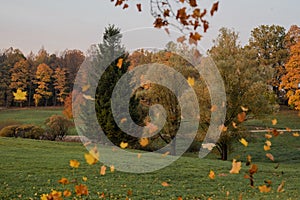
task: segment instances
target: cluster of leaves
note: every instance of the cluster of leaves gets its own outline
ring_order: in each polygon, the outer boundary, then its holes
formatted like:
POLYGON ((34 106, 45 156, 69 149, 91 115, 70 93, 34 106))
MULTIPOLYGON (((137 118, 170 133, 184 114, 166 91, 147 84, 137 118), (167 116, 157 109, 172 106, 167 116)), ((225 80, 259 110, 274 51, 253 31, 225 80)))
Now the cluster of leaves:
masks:
MULTIPOLYGON (((185 39, 186 41, 185 35, 189 35, 189 44, 193 44, 197 45, 197 43, 202 37, 199 33, 200 28, 202 28, 204 33, 206 32, 209 27, 209 23, 206 17, 209 9, 209 12, 212 17, 218 9, 219 5, 218 1, 212 4, 210 9, 201 8, 196 0, 178 0, 174 1, 162 0, 150 0, 150 4, 151 14, 155 20, 153 24, 154 28, 165 28, 165 30, 169 35, 169 31, 168 27, 171 26, 176 28, 181 31, 184 35, 177 40, 183 43, 185 39)), ((129 0, 115 0, 115 6, 120 6, 124 9, 127 9, 129 6, 129 0)), ((138 11, 142 13, 142 4, 137 2, 136 6, 138 11)), ((114 0, 111 1, 114 2, 114 0)))

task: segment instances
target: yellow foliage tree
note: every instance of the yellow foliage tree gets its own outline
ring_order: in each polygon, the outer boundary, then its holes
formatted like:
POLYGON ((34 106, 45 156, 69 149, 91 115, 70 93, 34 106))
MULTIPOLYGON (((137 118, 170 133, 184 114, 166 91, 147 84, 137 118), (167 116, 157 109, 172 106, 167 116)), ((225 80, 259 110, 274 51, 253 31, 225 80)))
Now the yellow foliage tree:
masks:
POLYGON ((297 110, 300 110, 300 41, 298 41, 295 45, 291 46, 290 51, 290 57, 288 61, 285 66, 286 67, 286 71, 287 73, 282 77, 282 81, 280 87, 282 89, 286 90, 286 95, 288 99, 288 104, 297 110))

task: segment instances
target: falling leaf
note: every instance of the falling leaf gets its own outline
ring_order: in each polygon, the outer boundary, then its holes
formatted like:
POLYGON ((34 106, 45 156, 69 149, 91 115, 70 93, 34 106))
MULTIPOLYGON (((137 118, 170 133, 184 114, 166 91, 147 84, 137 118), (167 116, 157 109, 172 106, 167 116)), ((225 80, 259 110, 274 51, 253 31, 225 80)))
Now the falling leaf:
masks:
POLYGON ((144 147, 148 145, 149 143, 149 139, 147 138, 141 138, 139 142, 142 147, 144 147))
POLYGON ((267 193, 271 191, 271 187, 267 187, 266 185, 261 185, 263 186, 258 186, 259 189, 261 193, 267 193))
POLYGON ((89 95, 88 95, 83 94, 83 96, 85 99, 94 101, 96 99, 92 97, 89 95))
POLYGON ((271 139, 272 137, 272 135, 270 134, 265 134, 265 138, 267 139, 271 139))
POLYGON ((164 157, 165 157, 171 153, 168 151, 166 152, 161 156, 164 157))
POLYGON ((215 179, 215 174, 213 170, 210 170, 210 171, 209 175, 208 175, 210 179, 215 179))
POLYGON ((233 121, 232 124, 233 128, 237 129, 238 128, 236 123, 233 121))
POLYGON ((64 190, 63 195, 66 197, 70 197, 72 194, 73 193, 69 190, 64 190))
POLYGON ((77 160, 70 160, 70 166, 73 168, 78 168, 80 164, 77 160))
POLYGON ((120 123, 124 123, 128 120, 126 118, 122 118, 120 121, 120 123))
POLYGON ((284 192, 284 188, 283 188, 285 184, 285 180, 284 182, 283 180, 279 186, 278 185, 277 192, 284 192))
POLYGON ((195 82, 194 78, 192 77, 188 77, 187 81, 188 83, 191 87, 194 86, 195 82))
POLYGON ((248 142, 243 138, 242 138, 239 140, 241 144, 242 143, 246 148, 248 146, 248 142))
POLYGON ((123 58, 118 59, 118 62, 116 66, 120 69, 122 68, 123 62, 123 58))
POLYGON ((241 162, 240 161, 238 162, 237 163, 236 159, 233 159, 232 165, 232 169, 230 170, 230 174, 238 174, 241 169, 241 162))
POLYGON ((279 134, 279 132, 275 129, 273 129, 272 132, 275 137, 277 137, 279 134))
POLYGON ((26 95, 27 97, 27 93, 25 90, 24 93, 21 89, 17 89, 17 90, 16 94, 15 92, 13 92, 14 98, 14 100, 19 101, 26 101, 27 99, 26 95))
POLYGON ((270 146, 264 145, 264 150, 266 151, 268 151, 272 148, 270 146))
POLYGON ((209 150, 210 152, 213 148, 213 147, 217 146, 213 143, 204 143, 206 144, 202 144, 202 147, 209 150))
POLYGON ((163 182, 160 184, 164 187, 166 187, 170 186, 169 183, 165 182, 163 182))
POLYGON ((137 154, 138 159, 140 159, 142 154, 140 153, 137 154))
POLYGON ((93 165, 97 163, 98 162, 98 158, 97 158, 93 155, 90 153, 85 153, 84 156, 86 161, 89 165, 93 165))
POLYGON ((257 173, 258 169, 257 165, 256 164, 252 164, 250 169, 249 170, 250 175, 252 175, 256 173, 257 173))
POLYGON ((210 11, 211 16, 213 16, 216 11, 218 10, 218 6, 219 2, 215 2, 217 3, 214 3, 210 11))
POLYGON ((217 105, 212 105, 210 110, 212 111, 210 112, 214 112, 217 111, 218 108, 217 105))
POLYGON ((226 132, 228 128, 229 127, 227 127, 223 124, 219 126, 219 130, 223 132, 226 132))
POLYGON ((268 158, 272 161, 274 161, 274 157, 271 153, 267 153, 266 156, 268 158))
POLYGON ((116 170, 115 169, 114 165, 111 165, 110 168, 111 173, 112 173, 116 170))
POLYGON ((272 145, 271 141, 268 140, 264 143, 268 146, 271 146, 272 145))
POLYGON ((105 175, 106 171, 106 166, 103 165, 100 170, 100 175, 105 175))
POLYGON ((120 146, 123 150, 124 149, 128 147, 128 143, 122 142, 121 141, 120 146))
POLYGON ((252 159, 251 155, 248 155, 247 158, 246 166, 249 166, 251 164, 252 160, 252 159))
POLYGON ((182 37, 177 38, 177 42, 179 43, 183 43, 186 39, 185 36, 180 36, 182 37))
POLYGON ((165 17, 169 17, 170 15, 170 11, 171 10, 168 9, 164 10, 163 16, 165 17))
POLYGON ((292 131, 291 128, 286 127, 286 131, 291 132, 292 131))
POLYGON ((196 0, 189 0, 189 3, 191 7, 197 7, 197 3, 196 0))
POLYGON ((136 4, 138 11, 141 12, 142 10, 140 2, 139 4, 136 4))
POLYGON ((129 7, 129 5, 125 3, 123 7, 123 9, 125 9, 129 7))
POLYGON ((64 185, 69 184, 69 180, 68 179, 63 177, 64 178, 62 178, 58 181, 59 183, 64 185))
POLYGON ((247 112, 249 109, 247 107, 241 106, 241 108, 243 112, 247 112))
POLYGON ((196 33, 190 33, 189 40, 189 44, 193 44, 197 45, 197 40, 198 42, 201 38, 202 37, 199 33, 195 32, 196 33))
POLYGON ((291 134, 295 137, 299 137, 300 135, 297 131, 296 133, 291 134))
POLYGON ((83 86, 82 87, 82 92, 86 92, 90 87, 90 85, 88 84, 83 86))
POLYGON ((277 119, 273 119, 272 121, 272 125, 276 125, 277 123, 277 119))
POLYGON ((238 114, 237 118, 240 123, 244 122, 246 118, 246 112, 242 112, 238 114))

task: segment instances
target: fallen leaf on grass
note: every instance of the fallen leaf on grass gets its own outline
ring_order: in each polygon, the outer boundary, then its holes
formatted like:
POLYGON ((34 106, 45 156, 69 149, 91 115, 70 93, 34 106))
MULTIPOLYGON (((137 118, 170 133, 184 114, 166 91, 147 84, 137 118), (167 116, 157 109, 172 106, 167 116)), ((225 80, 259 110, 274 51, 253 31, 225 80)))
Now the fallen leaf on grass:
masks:
POLYGON ((165 182, 163 182, 160 184, 164 187, 166 187, 170 186, 169 183, 165 182))
POLYGON ((246 148, 248 146, 248 142, 243 138, 242 138, 239 140, 241 144, 242 143, 246 148))
POLYGON ((283 189, 285 182, 286 181, 282 181, 280 185, 278 186, 277 191, 278 192, 284 192, 284 187, 283 189))
POLYGON ((209 175, 208 175, 210 179, 215 179, 215 174, 213 170, 210 170, 210 171, 209 175))
POLYGON ((100 170, 100 175, 105 175, 106 171, 106 166, 103 165, 100 170))
POLYGON ((261 185, 263 186, 258 186, 259 189, 261 193, 267 193, 271 191, 271 187, 267 187, 266 185, 261 185))
POLYGON ((274 157, 271 153, 267 153, 266 156, 268 158, 272 161, 274 161, 274 157))

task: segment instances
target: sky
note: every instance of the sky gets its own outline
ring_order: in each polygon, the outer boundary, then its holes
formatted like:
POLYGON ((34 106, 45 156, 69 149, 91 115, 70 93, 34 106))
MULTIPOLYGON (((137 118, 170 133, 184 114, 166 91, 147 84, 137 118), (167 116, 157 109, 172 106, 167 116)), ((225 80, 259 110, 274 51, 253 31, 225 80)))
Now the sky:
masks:
MULTIPOLYGON (((101 42, 104 29, 109 24, 114 24, 122 30, 123 34, 123 43, 128 50, 151 47, 163 48, 168 41, 176 39, 179 34, 175 30, 171 32, 171 36, 168 36, 165 31, 153 28, 153 18, 150 13, 148 1, 142 0, 130 0, 134 3, 126 11, 119 7, 115 7, 113 3, 109 0, 0 0, 0 49, 5 49, 10 47, 19 48, 26 56, 31 50, 35 53, 43 47, 50 53, 58 53, 68 49, 78 49, 86 52, 92 44, 97 44, 101 42), (142 12, 138 12, 134 4, 140 2, 142 3, 142 12)), ((282 26, 288 30, 291 25, 295 24, 300 26, 300 0, 219 0, 219 10, 212 18, 208 17, 210 24, 210 29, 205 33, 199 45, 205 50, 209 48, 213 45, 213 40, 217 37, 219 29, 223 27, 232 28, 239 33, 242 46, 247 43, 252 29, 263 24, 270 25, 274 24, 282 26)), ((210 5, 215 1, 209 0, 198 0, 200 5, 210 5)))

